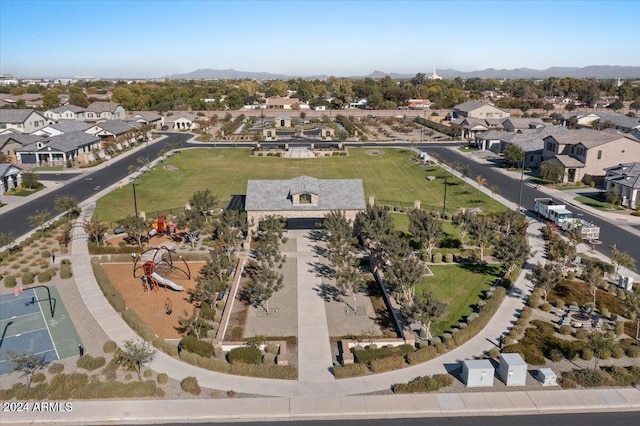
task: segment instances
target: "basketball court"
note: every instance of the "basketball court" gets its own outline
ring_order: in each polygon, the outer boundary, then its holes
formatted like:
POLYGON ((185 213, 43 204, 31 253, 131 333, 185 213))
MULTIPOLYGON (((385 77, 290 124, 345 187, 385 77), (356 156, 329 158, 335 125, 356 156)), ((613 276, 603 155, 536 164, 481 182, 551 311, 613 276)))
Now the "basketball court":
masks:
POLYGON ((78 354, 78 346, 82 343, 55 287, 35 286, 22 290, 19 286, 12 294, 0 295, 0 374, 10 373, 12 369, 11 363, 7 359, 9 351, 18 354, 32 353, 44 357, 46 362, 50 362, 78 354))

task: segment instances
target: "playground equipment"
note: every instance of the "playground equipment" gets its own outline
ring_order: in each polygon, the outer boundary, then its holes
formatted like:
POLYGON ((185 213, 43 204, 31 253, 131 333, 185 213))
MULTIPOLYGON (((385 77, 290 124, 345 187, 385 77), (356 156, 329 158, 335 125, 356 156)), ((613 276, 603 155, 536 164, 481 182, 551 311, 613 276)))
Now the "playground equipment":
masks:
POLYGON ((173 250, 165 246, 148 249, 135 258, 133 273, 135 278, 141 278, 144 285, 145 291, 158 291, 159 285, 163 285, 166 292, 166 286, 178 291, 184 291, 183 287, 176 284, 171 280, 165 277, 171 274, 177 275, 186 279, 190 279, 191 277, 189 266, 184 259, 173 250))
POLYGON ((163 235, 161 234, 170 235, 171 233, 175 233, 176 227, 175 223, 169 223, 165 216, 159 216, 156 222, 151 223, 151 228, 148 233, 148 235, 150 238, 156 235, 163 235))

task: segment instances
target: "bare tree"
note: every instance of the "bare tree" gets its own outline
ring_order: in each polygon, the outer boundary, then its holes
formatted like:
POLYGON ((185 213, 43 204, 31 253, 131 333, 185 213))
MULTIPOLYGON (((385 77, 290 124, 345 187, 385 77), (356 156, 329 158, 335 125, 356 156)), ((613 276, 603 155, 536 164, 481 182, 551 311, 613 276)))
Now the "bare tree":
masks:
POLYGON ((32 352, 18 354, 12 351, 6 351, 7 360, 12 366, 13 371, 20 372, 20 377, 26 377, 28 386, 31 386, 33 375, 44 368, 47 364, 43 355, 37 355, 32 352))

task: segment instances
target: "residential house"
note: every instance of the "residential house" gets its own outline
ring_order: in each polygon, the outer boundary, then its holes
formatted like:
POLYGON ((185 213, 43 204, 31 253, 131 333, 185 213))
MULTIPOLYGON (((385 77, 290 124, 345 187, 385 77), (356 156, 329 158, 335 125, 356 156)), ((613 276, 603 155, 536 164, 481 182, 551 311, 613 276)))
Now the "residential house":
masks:
POLYGON ((30 94, 27 93, 19 95, 5 94, 0 94, 0 101, 5 105, 11 106, 19 108, 18 103, 22 101, 27 108, 38 108, 42 107, 43 103, 43 95, 39 94, 30 94))
POLYGON ((428 109, 431 104, 430 100, 428 99, 409 99, 407 103, 407 107, 410 109, 415 109, 419 110, 428 109))
POLYGON ((615 166, 605 168, 606 174, 604 179, 606 191, 615 190, 619 195, 621 199, 621 204, 631 209, 637 209, 640 205, 640 162, 632 162, 630 163, 621 163, 615 166))
POLYGON ((164 117, 156 113, 148 111, 141 111, 137 112, 130 112, 129 117, 126 121, 134 122, 149 126, 153 129, 157 130, 161 130, 162 126, 164 126, 164 117))
POLYGON ((17 166, 13 164, 4 163, 0 163, 0 196, 4 195, 7 192, 14 189, 19 187, 21 185, 22 177, 22 169, 17 166))
POLYGON ((349 104, 349 108, 352 109, 365 109, 367 106, 367 99, 363 99, 365 98, 361 99, 360 99, 354 102, 350 102, 349 104))
POLYGON ((49 123, 48 119, 39 113, 32 109, 0 109, 0 133, 6 133, 1 131, 11 129, 21 133, 31 133, 45 126, 49 123))
POLYGON ((505 131, 510 132, 515 132, 519 131, 539 128, 545 126, 542 120, 538 118, 528 118, 510 117, 502 121, 502 125, 505 131))
POLYGON ((54 136, 66 133, 77 131, 85 131, 91 127, 91 124, 81 121, 76 121, 66 120, 58 123, 50 124, 32 133, 32 135, 37 136, 41 136, 45 137, 54 136))
POLYGON ((133 144, 140 133, 141 124, 133 122, 128 122, 121 120, 111 120, 94 125, 84 131, 87 133, 99 137, 102 142, 100 147, 105 148, 113 147, 118 150, 120 150, 133 144))
POLYGON ((560 123, 565 126, 580 127, 592 127, 600 130, 612 128, 625 133, 640 132, 640 118, 631 117, 613 112, 580 112, 571 114, 564 114, 559 117, 560 123))
POLYGON ((280 97, 268 97, 266 100, 266 109, 281 109, 290 110, 295 109, 299 107, 300 101, 298 98, 280 97))
POLYGON ((188 112, 181 111, 165 117, 164 121, 164 125, 168 127, 169 130, 186 130, 190 131, 198 128, 197 117, 196 115, 188 112))
POLYGON ((116 120, 124 120, 126 117, 126 110, 119 104, 111 102, 98 101, 90 104, 87 108, 84 114, 84 120, 87 121, 116 120))
POLYGON ((503 130, 501 120, 497 119, 486 119, 463 117, 459 117, 451 120, 451 127, 455 129, 456 125, 460 130, 460 136, 463 138, 475 138, 476 134, 490 130, 503 130))
POLYGON ((593 181, 601 184, 606 174, 605 168, 619 164, 620 158, 640 159, 640 140, 627 134, 607 131, 599 131, 588 129, 578 129, 567 132, 548 136, 544 138, 545 145, 543 155, 544 159, 553 159, 562 165, 565 169, 564 182, 575 182, 582 181, 586 183, 593 181))
POLYGON ((86 109, 82 107, 77 106, 68 104, 44 112, 45 117, 55 121, 68 120, 83 120, 85 115, 86 109))
POLYGON ((30 168, 41 166, 62 166, 66 165, 70 162, 89 163, 95 160, 93 150, 98 149, 100 145, 100 138, 81 131, 76 131, 46 138, 24 146, 15 150, 18 162, 25 167, 30 168))
POLYGON ((33 143, 38 140, 41 140, 41 138, 32 135, 17 133, 10 132, 5 134, 0 135, 0 152, 8 157, 8 162, 13 163, 17 162, 17 158, 15 152, 15 150, 29 144, 33 143))
POLYGON ((510 113, 485 102, 479 101, 468 101, 453 107, 452 118, 466 117, 467 118, 490 119, 500 119, 510 117, 510 113))

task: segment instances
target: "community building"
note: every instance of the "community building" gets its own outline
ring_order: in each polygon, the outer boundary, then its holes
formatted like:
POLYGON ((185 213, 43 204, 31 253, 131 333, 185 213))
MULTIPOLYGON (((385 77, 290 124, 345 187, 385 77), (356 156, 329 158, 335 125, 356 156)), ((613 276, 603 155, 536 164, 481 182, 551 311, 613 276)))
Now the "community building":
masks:
POLYGON ((364 210, 366 206, 363 184, 361 179, 319 179, 308 176, 301 176, 288 180, 248 180, 245 207, 249 227, 256 227, 259 222, 269 216, 281 216, 287 218, 289 227, 313 227, 329 213, 335 211, 343 212, 347 219, 354 220, 357 213, 364 210))

